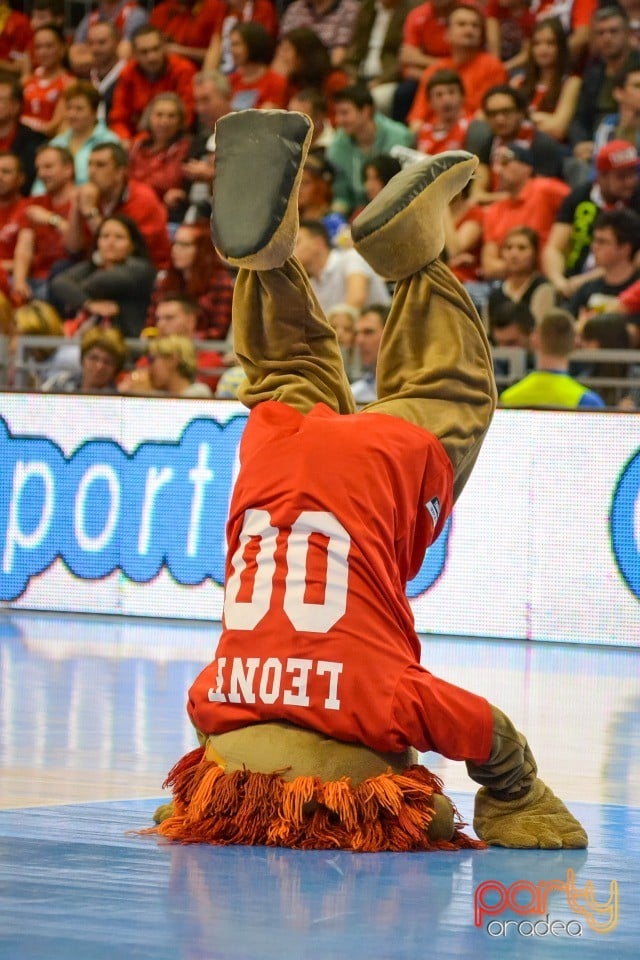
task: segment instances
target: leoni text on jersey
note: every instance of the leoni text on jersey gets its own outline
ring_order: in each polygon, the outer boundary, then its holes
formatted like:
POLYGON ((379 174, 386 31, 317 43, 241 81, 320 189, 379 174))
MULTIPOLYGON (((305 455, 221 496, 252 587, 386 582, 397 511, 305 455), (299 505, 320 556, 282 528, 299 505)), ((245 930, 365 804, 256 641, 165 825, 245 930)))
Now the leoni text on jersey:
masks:
POLYGON ((235 657, 228 663, 226 657, 219 657, 215 662, 217 666, 216 685, 208 690, 208 700, 212 702, 249 703, 262 702, 269 705, 278 701, 286 705, 309 707, 311 703, 308 688, 310 677, 326 677, 326 687, 323 706, 328 710, 340 710, 339 681, 344 666, 341 662, 295 658, 284 659, 273 657, 264 659, 253 657, 245 658, 235 657))

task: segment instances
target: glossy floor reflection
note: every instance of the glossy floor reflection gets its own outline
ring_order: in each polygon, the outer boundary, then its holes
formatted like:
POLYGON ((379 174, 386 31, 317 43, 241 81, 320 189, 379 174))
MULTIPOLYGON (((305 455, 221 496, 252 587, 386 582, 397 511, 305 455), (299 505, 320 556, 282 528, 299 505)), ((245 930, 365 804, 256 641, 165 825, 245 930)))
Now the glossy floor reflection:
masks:
MULTIPOLYGON (((425 638, 423 660, 434 672, 485 695, 509 712, 531 740, 543 775, 586 825, 592 842, 587 853, 489 851, 430 855, 365 855, 242 848, 179 847, 127 832, 147 825, 167 769, 194 741, 184 710, 185 693, 198 668, 209 659, 217 638, 210 626, 19 615, 0 619, 0 958, 154 960, 379 958, 383 960, 459 957, 605 957, 637 957, 640 932, 640 676, 636 650, 425 638), (560 887, 549 894, 543 924, 530 933, 536 920, 507 909, 474 925, 474 905, 490 880, 497 883, 485 899, 489 907, 518 880, 530 884, 518 894, 520 905, 554 879, 560 887)), ((444 778, 464 817, 471 818, 472 788, 463 767, 430 755, 425 761, 444 778)))

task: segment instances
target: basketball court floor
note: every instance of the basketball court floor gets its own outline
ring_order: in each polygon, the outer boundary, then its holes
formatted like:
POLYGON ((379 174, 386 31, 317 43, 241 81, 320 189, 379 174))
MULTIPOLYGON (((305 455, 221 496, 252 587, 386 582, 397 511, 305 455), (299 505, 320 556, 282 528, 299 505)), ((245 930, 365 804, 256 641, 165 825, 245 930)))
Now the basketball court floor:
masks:
MULTIPOLYGON (((588 851, 510 851, 495 849, 457 853, 355 855, 339 851, 304 852, 265 848, 221 848, 173 845, 135 832, 150 825, 166 771, 196 743, 184 709, 186 692, 197 671, 210 659, 216 642, 215 626, 198 624, 1 613, 0 617, 0 960, 270 960, 424 960, 428 958, 640 958, 640 674, 635 649, 438 637, 423 637, 423 663, 436 674, 482 694, 505 710, 530 739, 542 776, 582 820, 591 838, 588 851)), ((473 786, 462 766, 428 754, 422 760, 443 778, 465 821, 472 820, 473 786)))

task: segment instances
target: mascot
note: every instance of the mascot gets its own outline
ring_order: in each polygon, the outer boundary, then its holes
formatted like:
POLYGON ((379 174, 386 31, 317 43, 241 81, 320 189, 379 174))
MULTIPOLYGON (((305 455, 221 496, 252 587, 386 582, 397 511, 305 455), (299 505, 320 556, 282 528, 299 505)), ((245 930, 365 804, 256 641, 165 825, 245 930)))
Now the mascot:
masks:
POLYGON ((177 841, 379 851, 411 851, 495 845, 528 848, 585 847, 588 839, 580 824, 537 776, 536 764, 526 740, 503 713, 482 698, 436 677, 420 665, 420 648, 405 590, 468 480, 497 403, 491 356, 483 327, 470 298, 441 261, 444 210, 471 178, 478 160, 466 152, 449 152, 417 163, 398 173, 352 225, 354 246, 378 273, 397 282, 377 367, 378 400, 357 413, 335 337, 293 252, 298 229, 297 194, 311 133, 311 120, 295 112, 249 110, 226 116, 217 123, 212 232, 216 249, 239 270, 234 293, 233 324, 235 351, 246 375, 239 397, 251 411, 240 446, 240 468, 230 504, 223 629, 215 657, 190 687, 188 710, 201 746, 178 762, 167 778, 174 800, 156 813, 157 833, 177 841), (482 786, 475 798, 474 828, 481 842, 468 837, 438 778, 417 763, 416 749, 466 762, 470 777, 482 786))

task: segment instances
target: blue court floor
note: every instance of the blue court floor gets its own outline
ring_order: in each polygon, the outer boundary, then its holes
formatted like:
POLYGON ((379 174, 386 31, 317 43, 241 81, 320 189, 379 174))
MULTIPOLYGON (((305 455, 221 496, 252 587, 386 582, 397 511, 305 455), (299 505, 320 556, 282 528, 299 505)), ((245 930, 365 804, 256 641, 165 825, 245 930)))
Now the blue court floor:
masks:
MULTIPOLYGON (((149 825, 165 773, 177 758, 196 744, 184 710, 187 686, 215 649, 216 634, 209 625, 0 614, 0 960, 166 960, 327 960, 526 957, 640 958, 640 672, 636 649, 426 637, 422 661, 435 673, 484 695, 509 713, 531 742, 542 776, 583 822, 591 838, 588 851, 473 851, 458 853, 353 855, 348 853, 172 845, 134 832, 149 825)), ((423 760, 442 777, 465 819, 472 819, 473 787, 462 766, 428 754, 423 760)))

